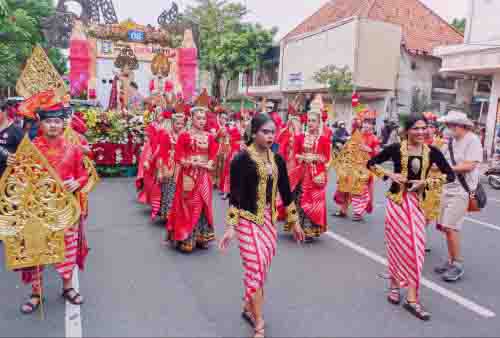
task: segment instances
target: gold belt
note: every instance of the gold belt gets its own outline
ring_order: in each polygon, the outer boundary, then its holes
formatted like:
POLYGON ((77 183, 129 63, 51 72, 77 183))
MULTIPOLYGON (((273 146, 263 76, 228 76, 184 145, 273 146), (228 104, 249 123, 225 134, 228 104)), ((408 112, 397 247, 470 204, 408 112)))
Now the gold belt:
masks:
POLYGON ((190 161, 195 162, 202 162, 207 163, 208 161, 208 156, 206 155, 195 155, 190 157, 190 161))

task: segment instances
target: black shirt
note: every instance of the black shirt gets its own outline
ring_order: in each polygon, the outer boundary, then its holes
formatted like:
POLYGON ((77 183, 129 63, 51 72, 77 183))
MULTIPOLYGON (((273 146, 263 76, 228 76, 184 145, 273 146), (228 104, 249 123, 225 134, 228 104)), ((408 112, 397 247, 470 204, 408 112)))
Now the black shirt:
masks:
MULTIPOLYGON (((381 152, 370 160, 367 165, 370 168, 388 161, 393 161, 393 172, 400 174, 401 172, 401 143, 396 143, 388 146, 381 152)), ((428 176, 430 168, 435 164, 443 174, 447 175, 447 182, 449 183, 455 181, 455 175, 451 167, 440 150, 433 146, 429 146, 430 150, 429 157, 429 166, 427 174, 426 172, 426 177, 428 176)), ((412 156, 410 155, 408 159, 408 180, 420 180, 422 172, 422 156, 412 156)), ((390 192, 394 194, 400 192, 400 185, 396 183, 393 183, 390 188, 390 192)))
POLYGON ((3 175, 6 168, 6 162, 8 156, 6 152, 12 154, 16 152, 18 146, 21 142, 24 135, 23 130, 11 123, 8 127, 0 131, 0 176, 3 175))
POLYGON ((276 210, 276 201, 272 199, 275 187, 280 195, 285 207, 290 206, 294 201, 294 196, 290 188, 289 180, 285 160, 279 155, 273 153, 277 171, 277 176, 268 176, 266 172, 264 177, 259 169, 258 164, 247 151, 241 151, 234 159, 231 164, 230 175, 230 206, 241 211, 245 211, 250 215, 259 220, 257 223, 261 223, 264 211, 258 206, 270 205, 275 216, 276 210), (266 184, 263 190, 263 194, 259 196, 259 188, 260 184, 265 178, 266 184))

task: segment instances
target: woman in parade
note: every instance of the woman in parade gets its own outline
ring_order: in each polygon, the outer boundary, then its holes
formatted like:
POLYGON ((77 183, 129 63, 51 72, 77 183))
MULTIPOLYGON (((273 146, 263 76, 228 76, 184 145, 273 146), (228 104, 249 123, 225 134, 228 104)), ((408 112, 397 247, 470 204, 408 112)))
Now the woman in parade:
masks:
POLYGON ((212 196, 213 186, 210 174, 215 168, 215 163, 218 147, 214 136, 204 130, 207 121, 205 108, 195 106, 192 110, 192 125, 189 131, 182 132, 179 136, 175 150, 175 160, 179 166, 179 172, 177 180, 177 186, 171 212, 170 211, 167 225, 169 240, 176 243, 178 249, 187 253, 192 252, 195 246, 204 249, 208 249, 209 243, 215 239, 213 217, 212 196))
POLYGON ((263 319, 264 287, 271 264, 272 259, 276 253, 277 232, 276 223, 277 219, 276 200, 276 194, 279 192, 287 209, 288 215, 288 223, 293 230, 298 241, 303 241, 304 233, 298 222, 298 216, 290 186, 285 162, 280 155, 271 152, 277 127, 267 114, 259 114, 251 120, 251 140, 248 144, 248 148, 237 155, 231 165, 231 182, 230 205, 227 215, 227 226, 219 248, 223 251, 227 249, 232 239, 237 235, 239 242, 240 253, 245 273, 244 284, 245 288, 244 305, 242 316, 251 324, 255 331, 255 337, 265 337, 265 324, 263 319))
POLYGON ((223 174, 221 178, 222 186, 223 200, 227 200, 228 196, 230 192, 230 171, 231 163, 234 158, 239 152, 245 148, 244 139, 246 124, 248 120, 243 117, 241 113, 237 113, 234 117, 235 122, 233 126, 228 129, 228 133, 230 141, 230 151, 226 159, 224 166, 223 174))
POLYGON ((159 147, 156 158, 154 158, 157 178, 161 188, 161 193, 160 200, 158 204, 153 203, 153 220, 158 214, 162 221, 168 222, 168 214, 170 210, 176 189, 177 179, 178 173, 179 171, 175 161, 175 150, 178 139, 185 126, 185 118, 183 113, 172 114, 172 127, 167 129, 159 135, 158 139, 159 143, 159 147))
POLYGON ((217 119, 217 126, 216 141, 219 145, 219 149, 217 157, 216 168, 216 182, 214 182, 221 194, 223 194, 222 189, 223 183, 222 178, 225 164, 226 160, 229 155, 231 146, 230 145, 230 139, 228 131, 228 126, 229 118, 227 112, 223 111, 218 114, 217 119))
MULTIPOLYGON (((426 219, 427 226, 437 222, 440 214, 442 189, 442 186, 437 186, 433 187, 428 187, 425 192, 425 198, 422 204, 422 208, 426 219)), ((438 132, 437 116, 431 112, 427 112, 422 115, 427 119, 428 123, 427 135, 426 138, 425 143, 430 146, 434 146, 436 148, 441 150, 444 145, 443 139, 438 132)), ((437 178, 441 176, 441 172, 437 166, 433 165, 430 170, 429 177, 437 178)), ((426 252, 430 252, 432 250, 428 247, 426 247, 426 252)))
MULTIPOLYGON (((338 192, 335 193, 334 199, 341 209, 334 214, 336 217, 346 217, 350 203, 352 205, 353 221, 362 221, 367 213, 371 213, 373 210, 373 204, 374 182, 373 176, 370 176, 367 183, 365 185, 361 194, 353 194, 338 192)), ((371 158, 379 152, 380 148, 380 141, 374 133, 374 131, 376 120, 376 112, 365 112, 359 117, 360 125, 360 131, 362 135, 363 143, 361 146, 361 151, 367 152, 371 158)))
POLYGON ((320 112, 308 112, 307 132, 296 137, 294 153, 298 164, 290 173, 290 179, 292 191, 294 191, 299 212, 299 219, 304 229, 306 241, 310 241, 321 236, 321 234, 327 231, 327 214, 326 191, 328 180, 328 163, 330 159, 331 151, 331 142, 329 138, 322 134, 322 117, 320 112))
POLYGON ((426 188, 440 186, 455 179, 453 171, 441 152, 436 148, 425 144, 428 122, 422 114, 411 114, 404 124, 405 137, 401 143, 396 143, 387 147, 379 154, 370 160, 367 166, 373 173, 382 178, 389 178, 393 182, 387 195, 385 229, 386 247, 391 279, 391 286, 387 298, 390 303, 397 305, 401 303, 400 287, 408 287, 408 293, 404 304, 404 308, 421 320, 429 320, 431 316, 429 312, 424 309, 419 300, 419 291, 425 254, 425 217, 421 208, 426 188), (430 177, 429 172, 433 165, 437 166, 443 175, 439 177, 430 177), (387 171, 380 165, 390 160, 393 164, 393 171, 387 171))

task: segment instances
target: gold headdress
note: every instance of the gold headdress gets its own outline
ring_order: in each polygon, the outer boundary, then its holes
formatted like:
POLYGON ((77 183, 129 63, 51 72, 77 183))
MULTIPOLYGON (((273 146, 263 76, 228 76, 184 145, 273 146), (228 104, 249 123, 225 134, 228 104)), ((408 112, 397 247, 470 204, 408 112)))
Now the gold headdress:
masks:
POLYGON ((34 47, 32 54, 28 60, 24 69, 16 84, 16 89, 17 93, 25 98, 29 98, 41 92, 49 90, 53 90, 58 100, 62 101, 68 90, 67 86, 49 59, 43 48, 38 45, 34 47))
POLYGON ((8 167, 0 180, 0 236, 4 241, 6 264, 8 270, 34 267, 38 266, 63 262, 65 258, 65 249, 64 230, 77 222, 81 214, 80 205, 75 196, 64 188, 63 182, 45 158, 26 136, 18 148, 16 155, 17 165, 8 167))

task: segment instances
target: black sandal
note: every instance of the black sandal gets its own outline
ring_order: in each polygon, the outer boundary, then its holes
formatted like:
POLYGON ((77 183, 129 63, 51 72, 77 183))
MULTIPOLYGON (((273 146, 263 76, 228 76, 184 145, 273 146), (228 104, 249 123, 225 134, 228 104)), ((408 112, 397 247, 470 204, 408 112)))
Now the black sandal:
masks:
POLYGON ((388 302, 394 305, 400 305, 401 301, 401 297, 400 288, 390 288, 387 297, 388 302))
POLYGON ((334 217, 345 218, 347 217, 347 214, 341 211, 336 211, 333 215, 334 217))
POLYGON ((84 301, 83 303, 82 297, 74 288, 70 288, 68 289, 64 289, 62 295, 63 298, 71 304, 74 305, 78 306, 83 305, 84 301), (70 296, 71 291, 75 293, 73 297, 70 296), (75 301, 79 298, 82 300, 79 302, 75 301))
POLYGON ((255 319, 253 314, 249 311, 245 309, 244 309, 241 314, 242 318, 253 328, 255 328, 255 319))
POLYGON ((22 305, 20 310, 22 314, 23 314, 27 315, 32 314, 37 311, 40 307, 44 299, 42 299, 40 295, 34 294, 33 293, 30 297, 30 301, 27 302, 22 305), (33 299, 37 299, 39 300, 38 304, 33 303, 32 301, 33 299), (30 310, 25 310, 24 307, 28 307, 29 309, 30 310))
POLYGON ((425 321, 429 321, 431 318, 431 314, 424 309, 422 305, 417 302, 411 302, 407 300, 406 300, 403 306, 404 308, 416 317, 421 320, 425 321))

